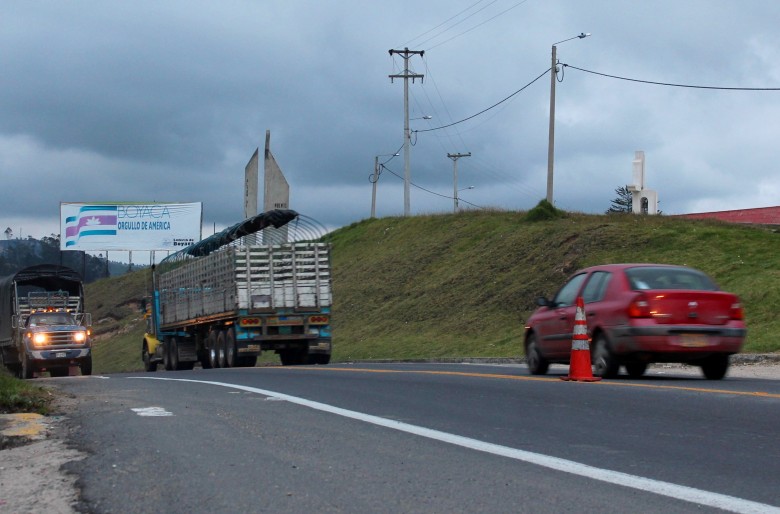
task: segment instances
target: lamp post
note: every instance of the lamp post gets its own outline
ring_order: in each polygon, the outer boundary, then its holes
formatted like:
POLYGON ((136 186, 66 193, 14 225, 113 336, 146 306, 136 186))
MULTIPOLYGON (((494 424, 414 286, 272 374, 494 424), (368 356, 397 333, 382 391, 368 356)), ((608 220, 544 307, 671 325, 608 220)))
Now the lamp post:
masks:
POLYGON ((458 197, 459 199, 458 193, 461 191, 473 189, 476 187, 472 185, 465 188, 460 189, 456 189, 454 198, 455 202, 455 208, 454 212, 458 212, 458 197))
POLYGON ((410 186, 411 182, 410 167, 410 157, 411 137, 410 122, 413 121, 423 119, 428 120, 432 118, 432 116, 426 115, 421 117, 409 119, 408 114, 408 87, 405 86, 405 115, 404 138, 404 144, 403 148, 404 152, 404 216, 408 216, 411 214, 410 201, 410 186))
POLYGON ((371 214, 370 218, 375 218, 376 204, 376 197, 377 183, 379 178, 380 170, 379 157, 390 156, 394 157, 399 155, 399 153, 394 154, 384 154, 375 156, 375 160, 374 173, 372 178, 370 179, 372 183, 372 195, 371 214))
POLYGON ((591 35, 590 33, 582 33, 578 35, 558 42, 552 45, 551 74, 550 105, 549 129, 548 150, 547 187, 546 199, 551 205, 553 202, 553 186, 554 164, 554 139, 555 117, 555 86, 557 78, 557 65, 558 63, 556 53, 557 49, 557 45, 575 39, 582 39, 591 35))

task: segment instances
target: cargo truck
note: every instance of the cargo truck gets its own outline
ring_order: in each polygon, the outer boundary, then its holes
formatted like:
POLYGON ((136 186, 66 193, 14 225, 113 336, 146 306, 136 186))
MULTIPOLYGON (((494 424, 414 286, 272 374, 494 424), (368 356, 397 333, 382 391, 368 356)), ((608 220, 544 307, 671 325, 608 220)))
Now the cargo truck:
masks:
POLYGON ((84 312, 84 290, 81 276, 72 269, 63 266, 43 264, 26 268, 0 279, 0 357, 6 368, 20 378, 32 379, 37 372, 48 371, 51 376, 67 376, 71 368, 79 367, 82 375, 90 375, 92 371, 91 332, 91 314, 84 312))
POLYGON ((329 242, 281 242, 287 238, 288 223, 300 219, 296 211, 278 209, 257 215, 169 256, 152 270, 153 292, 146 300, 147 331, 142 342, 142 357, 146 371, 155 371, 161 363, 167 371, 192 369, 198 362, 204 369, 254 366, 264 350, 279 354, 282 365, 328 364, 331 356, 331 307, 332 301, 329 242))

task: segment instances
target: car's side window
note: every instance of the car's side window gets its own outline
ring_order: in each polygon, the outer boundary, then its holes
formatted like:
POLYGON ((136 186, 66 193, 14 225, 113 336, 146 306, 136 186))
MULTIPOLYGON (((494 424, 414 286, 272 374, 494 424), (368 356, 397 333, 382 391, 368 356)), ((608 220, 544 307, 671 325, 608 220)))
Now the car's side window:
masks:
POLYGON ((575 304, 576 296, 581 286, 587 275, 583 273, 573 277, 559 290, 554 299, 555 306, 569 306, 575 304))
POLYGON ((598 271, 593 273, 592 273, 582 293, 583 299, 585 303, 589 303, 603 300, 609 281, 611 277, 611 273, 602 271, 598 271))

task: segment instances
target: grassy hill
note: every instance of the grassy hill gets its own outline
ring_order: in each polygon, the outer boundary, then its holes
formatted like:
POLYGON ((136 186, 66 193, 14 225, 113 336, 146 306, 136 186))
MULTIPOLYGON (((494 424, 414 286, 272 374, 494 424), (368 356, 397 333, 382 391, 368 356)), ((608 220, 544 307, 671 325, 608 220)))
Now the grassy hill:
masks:
MULTIPOLYGON (((358 359, 472 357, 520 357, 523 323, 533 310, 536 296, 551 296, 566 277, 579 268, 604 262, 653 262, 691 265, 710 274, 723 288, 741 295, 745 308, 749 332, 746 352, 780 352, 780 315, 780 234, 777 230, 663 216, 603 215, 568 214, 558 219, 530 221, 526 212, 469 211, 457 214, 368 219, 333 232, 327 239, 333 243, 334 331, 334 361, 358 359)), ((138 304, 151 283, 148 269, 120 277, 98 281, 87 286, 88 308, 93 314, 98 341, 95 350, 95 372, 141 369, 140 348, 144 325, 138 304)))

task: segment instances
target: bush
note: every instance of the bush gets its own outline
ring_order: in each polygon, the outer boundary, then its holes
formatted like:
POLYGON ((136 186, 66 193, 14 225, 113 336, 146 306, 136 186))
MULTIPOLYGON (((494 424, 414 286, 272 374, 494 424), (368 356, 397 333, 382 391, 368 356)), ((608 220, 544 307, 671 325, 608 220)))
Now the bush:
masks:
POLYGON ((533 209, 529 210, 525 216, 525 221, 531 222, 553 220, 567 217, 566 212, 556 208, 546 200, 541 200, 533 209))

